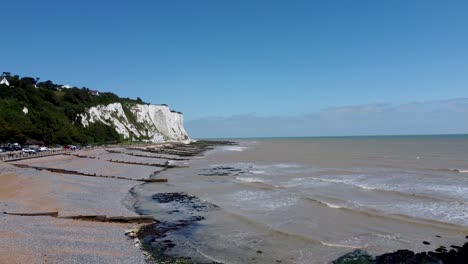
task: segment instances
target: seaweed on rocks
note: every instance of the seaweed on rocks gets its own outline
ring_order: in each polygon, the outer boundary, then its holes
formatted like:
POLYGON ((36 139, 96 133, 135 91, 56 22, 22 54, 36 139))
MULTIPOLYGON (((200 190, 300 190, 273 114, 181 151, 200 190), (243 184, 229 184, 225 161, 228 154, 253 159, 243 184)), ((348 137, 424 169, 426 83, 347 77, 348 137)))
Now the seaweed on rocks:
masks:
MULTIPOLYGON (((218 206, 201 200, 197 197, 183 192, 170 192, 166 193, 157 193, 152 195, 151 199, 157 203, 164 204, 166 209, 170 208, 165 212, 170 215, 174 214, 177 216, 169 221, 162 221, 142 227, 139 231, 138 236, 142 244, 143 249, 149 253, 158 263, 166 263, 170 264, 177 263, 194 263, 201 264, 201 262, 197 262, 190 258, 184 257, 175 257, 170 254, 172 249, 178 246, 178 242, 170 238, 170 233, 178 231, 188 232, 200 222, 206 218, 200 214, 209 210, 218 208, 218 206)), ((213 262, 202 262, 205 263, 215 263, 213 262)))
POLYGON ((189 224, 190 223, 187 222, 176 225, 168 223, 156 223, 144 226, 140 228, 137 232, 137 238, 141 241, 141 245, 144 250, 149 253, 150 257, 148 262, 158 264, 221 264, 223 263, 212 262, 208 262, 204 263, 196 262, 188 257, 177 257, 171 256, 167 254, 168 251, 176 246, 175 242, 171 240, 166 238, 167 237, 166 233, 172 230, 177 229, 189 224))
POLYGON ((423 252, 415 254, 415 253, 409 250, 399 250, 392 253, 387 253, 376 257, 375 262, 377 264, 434 264, 443 264, 440 260, 431 256, 427 252, 423 252))
POLYGON ((409 250, 398 250, 394 252, 384 254, 374 257, 361 250, 356 250, 353 252, 347 254, 332 262, 334 264, 464 264, 468 263, 468 242, 461 247, 452 245, 451 250, 447 250, 447 248, 442 246, 436 249, 435 252, 427 252, 415 253, 409 250))
MULTIPOLYGON (((201 200, 197 197, 189 194, 176 192, 170 193, 157 193, 152 196, 153 200, 159 203, 173 203, 177 207, 184 207, 186 211, 194 211, 198 212, 203 211, 207 211, 208 209, 217 208, 218 206, 201 200)), ((173 213, 180 210, 172 210, 172 214, 173 213)))
POLYGON ((227 166, 220 166, 216 167, 207 169, 202 169, 203 173, 199 173, 199 175, 204 176, 238 176, 242 174, 243 174, 247 173, 241 169, 236 168, 227 166))
POLYGON ((374 258, 367 253, 366 251, 360 250, 359 249, 347 254, 332 262, 334 264, 369 264, 373 263, 374 258))
MULTIPOLYGON (((144 226, 139 230, 137 234, 143 249, 150 254, 153 259, 158 263, 182 263, 184 264, 195 263, 199 264, 216 263, 208 261, 203 262, 197 261, 189 257, 181 256, 175 256, 173 252, 185 247, 183 240, 178 239, 176 233, 190 234, 195 227, 196 229, 200 222, 206 218, 202 214, 210 210, 219 208, 215 205, 204 201, 193 195, 181 192, 168 192, 166 193, 156 193, 151 196, 151 200, 162 205, 164 211, 162 212, 172 216, 169 220, 165 220, 152 224, 144 226)), ((144 211, 137 209, 140 214, 144 211)))

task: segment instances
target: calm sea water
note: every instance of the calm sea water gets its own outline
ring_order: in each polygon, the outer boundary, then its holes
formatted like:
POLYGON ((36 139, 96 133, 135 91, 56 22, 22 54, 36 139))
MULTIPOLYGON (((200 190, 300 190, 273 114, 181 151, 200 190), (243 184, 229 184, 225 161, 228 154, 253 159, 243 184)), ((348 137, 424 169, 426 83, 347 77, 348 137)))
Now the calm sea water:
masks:
POLYGON ((302 138, 241 140, 239 146, 221 146, 209 152, 205 156, 188 161, 190 168, 167 171, 162 177, 170 178, 168 184, 146 184, 137 190, 141 198, 138 204, 139 208, 155 214, 158 219, 172 221, 195 214, 201 214, 206 218, 190 228, 170 233, 169 238, 178 242, 171 254, 189 256, 200 261, 217 261, 229 263, 326 263, 359 247, 375 254, 406 248, 417 251, 432 250, 442 245, 462 244, 468 234, 468 136, 389 136, 383 137, 302 138), (177 214, 171 213, 177 205, 159 204, 150 199, 151 195, 159 192, 185 192, 197 196, 204 202, 217 205, 217 209, 198 212, 180 210, 177 214), (424 245, 421 241, 429 241, 432 245, 424 245))

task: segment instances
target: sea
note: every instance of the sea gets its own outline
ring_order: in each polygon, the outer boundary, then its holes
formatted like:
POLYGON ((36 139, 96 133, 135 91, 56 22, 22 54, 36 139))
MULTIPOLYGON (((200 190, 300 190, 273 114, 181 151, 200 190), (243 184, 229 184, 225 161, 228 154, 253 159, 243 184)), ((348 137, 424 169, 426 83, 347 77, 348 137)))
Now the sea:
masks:
POLYGON ((438 135, 434 136, 396 136, 236 139, 239 145, 218 146, 199 157, 179 162, 190 167, 167 170, 158 176, 169 179, 168 184, 145 184, 137 188, 136 192, 140 198, 137 204, 138 209, 154 215, 158 220, 171 222, 202 216, 196 221, 187 227, 168 232, 165 238, 175 242, 176 246, 166 252, 171 255, 189 257, 198 263, 329 263, 341 256, 356 249, 362 249, 371 254, 381 254, 401 249, 407 249, 417 252, 432 250, 441 246, 462 245, 468 234, 468 135, 438 135), (159 203, 151 198, 158 193, 183 193, 196 197, 198 205, 193 203, 189 206, 177 202, 159 203))

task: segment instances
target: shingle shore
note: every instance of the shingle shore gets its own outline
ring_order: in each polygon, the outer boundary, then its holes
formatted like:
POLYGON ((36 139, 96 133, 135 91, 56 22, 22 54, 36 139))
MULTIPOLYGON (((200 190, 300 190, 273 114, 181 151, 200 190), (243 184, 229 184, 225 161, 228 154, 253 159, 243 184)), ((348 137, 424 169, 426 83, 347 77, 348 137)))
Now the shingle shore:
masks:
MULTIPOLYGON (((125 236, 125 231, 138 225, 128 224, 89 222, 43 216, 27 217, 0 214, 0 263, 126 263, 146 263, 144 254, 134 243, 125 236)), ((6 163, 0 162, 0 212, 37 212, 58 211, 60 215, 85 215, 134 216, 138 215, 125 206, 128 192, 132 187, 142 183, 116 179, 109 179, 63 174, 58 174, 30 169, 18 168, 6 163)), ((149 176, 155 169, 150 170, 146 167, 126 165, 117 165, 108 166, 105 160, 95 160, 91 163, 77 157, 69 156, 52 156, 18 162, 26 164, 47 164, 59 167, 68 166, 77 167, 84 171, 93 170, 127 174, 131 171, 140 178, 149 176)), ((100 150, 86 151, 86 155, 100 155, 100 150)))

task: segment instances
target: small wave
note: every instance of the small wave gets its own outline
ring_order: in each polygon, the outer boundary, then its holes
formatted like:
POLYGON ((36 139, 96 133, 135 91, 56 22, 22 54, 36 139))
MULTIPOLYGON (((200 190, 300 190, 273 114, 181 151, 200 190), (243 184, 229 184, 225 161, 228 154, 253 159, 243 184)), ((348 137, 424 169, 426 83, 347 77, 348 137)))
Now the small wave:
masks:
POLYGON ((221 149, 224 151, 233 151, 240 152, 245 150, 249 148, 248 147, 236 146, 223 146, 221 149))
POLYGON ((355 249, 360 249, 368 247, 366 246, 368 245, 362 246, 355 246, 347 245, 332 243, 321 242, 322 245, 332 247, 348 248, 355 249))
MULTIPOLYGON (((339 210, 347 211, 351 213, 367 215, 368 217, 388 219, 403 222, 420 225, 429 226, 445 229, 451 229, 456 228, 468 230, 468 225, 464 222, 455 222, 450 219, 435 219, 436 215, 428 216, 411 214, 412 211, 417 211, 417 208, 412 209, 408 212, 387 212, 360 204, 348 201, 331 198, 334 202, 332 203, 328 201, 330 198, 315 195, 312 197, 299 191, 297 193, 301 199, 315 203, 322 206, 339 210)), ((460 212, 464 212, 465 204, 464 202, 456 202, 461 207, 457 207, 456 211, 460 212)), ((442 211, 446 205, 442 204, 435 208, 436 212, 442 211)), ((458 213, 459 219, 466 219, 458 213)), ((435 203, 433 204, 437 205, 440 203, 435 203)), ((409 204, 405 204, 405 206, 409 206, 409 204)), ((426 204, 424 208, 428 207, 426 204)))
POLYGON ((430 226, 434 228, 453 230, 467 230, 467 226, 460 224, 445 222, 433 219, 414 216, 409 215, 401 213, 392 213, 388 214, 371 208, 365 208, 359 205, 360 209, 357 209, 352 206, 350 207, 337 205, 318 199, 306 196, 302 196, 303 199, 316 203, 320 205, 335 209, 340 210, 346 211, 355 214, 360 214, 365 215, 369 217, 386 219, 396 221, 404 222, 419 225, 426 226, 430 226))
POLYGON ((321 200, 307 196, 302 196, 303 199, 326 206, 331 208, 338 209, 345 208, 342 206, 338 205, 323 201, 324 200, 321 200))
POLYGON ((393 188, 385 188, 385 186, 374 186, 368 185, 361 183, 356 183, 354 180, 340 179, 320 178, 314 177, 310 177, 310 179, 317 180, 323 182, 342 184, 351 186, 365 190, 370 191, 391 193, 407 197, 418 198, 433 201, 441 201, 445 202, 448 200, 423 194, 414 193, 408 192, 403 191, 405 190, 397 190, 393 188))
POLYGON ((280 163, 266 164, 262 164, 246 162, 237 162, 239 163, 231 164, 231 165, 236 167, 252 169, 257 170, 262 170, 274 168, 279 169, 299 168, 301 167, 300 165, 292 163, 280 163))
POLYGON ((288 164, 281 163, 277 164, 273 164, 272 167, 283 169, 294 168, 296 168, 301 167, 299 165, 295 164, 288 164))
MULTIPOLYGON (((235 183, 244 186, 266 190, 272 190, 283 187, 279 186, 266 183, 262 180, 260 179, 259 181, 243 180, 241 180, 247 178, 245 177, 236 177, 236 179, 235 183)), ((256 179, 254 178, 249 178, 252 179, 256 179)))
POLYGON ((192 248, 199 254, 203 257, 214 263, 225 263, 225 261, 220 259, 218 259, 204 252, 197 246, 196 246, 188 241, 187 241, 183 243, 192 248))
POLYGON ((395 241, 402 242, 407 244, 411 244, 412 242, 408 240, 403 238, 401 235, 393 234, 387 234, 373 233, 369 235, 382 239, 395 241))
POLYGON ((341 206, 325 202, 322 203, 326 204, 328 207, 332 208, 337 209, 344 208, 341 206))
POLYGON ((262 183, 242 183, 255 188, 255 190, 244 190, 238 191, 229 195, 229 196, 233 202, 232 205, 244 208, 249 208, 253 210, 269 211, 274 210, 284 209, 288 208, 297 203, 299 198, 296 196, 282 196, 274 195, 278 193, 271 192, 271 188, 269 186, 262 183), (264 190, 257 190, 262 189, 264 190))
POLYGON ((468 170, 464 169, 452 168, 438 168, 436 169, 431 169, 429 170, 444 172, 463 173, 468 173, 468 170))
POLYGON ((254 183, 263 183, 265 182, 261 179, 252 177, 236 177, 236 180, 243 181, 241 182, 254 183))
POLYGON ((266 172, 262 170, 250 170, 249 172, 253 174, 265 174, 266 172))
POLYGON ((353 249, 361 248, 365 248, 367 246, 356 246, 340 244, 321 241, 319 239, 304 235, 293 233, 278 229, 268 225, 261 223, 242 215, 236 213, 225 211, 230 215, 240 220, 241 221, 254 226, 267 232, 274 236, 281 236, 289 238, 294 239, 300 240, 308 243, 317 244, 330 247, 350 248, 353 249))

